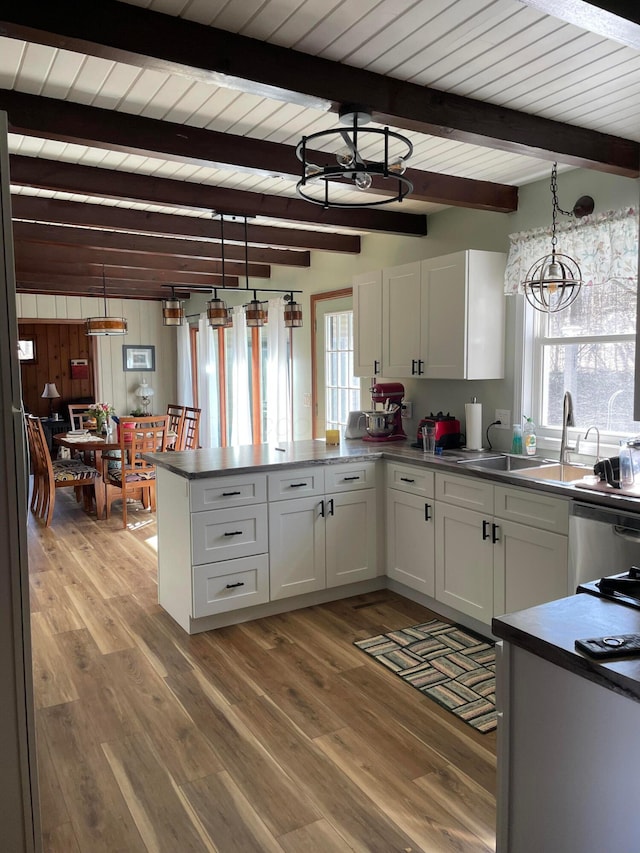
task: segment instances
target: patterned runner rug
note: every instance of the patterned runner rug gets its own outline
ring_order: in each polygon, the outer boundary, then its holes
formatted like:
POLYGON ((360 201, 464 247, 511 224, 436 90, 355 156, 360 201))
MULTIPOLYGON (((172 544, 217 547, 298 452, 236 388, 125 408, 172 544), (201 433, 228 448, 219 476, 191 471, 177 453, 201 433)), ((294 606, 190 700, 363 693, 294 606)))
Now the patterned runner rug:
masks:
POLYGON ((373 657, 418 690, 481 732, 485 733, 496 729, 495 689, 495 657, 494 646, 490 641, 479 638, 454 625, 437 620, 375 636, 364 640, 355 641, 354 645, 373 657))

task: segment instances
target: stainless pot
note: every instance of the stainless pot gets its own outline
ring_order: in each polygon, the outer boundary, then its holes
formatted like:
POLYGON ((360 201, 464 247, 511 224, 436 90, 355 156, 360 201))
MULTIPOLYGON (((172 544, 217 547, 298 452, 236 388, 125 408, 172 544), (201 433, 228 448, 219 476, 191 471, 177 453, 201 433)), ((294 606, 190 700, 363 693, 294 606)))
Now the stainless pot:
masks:
POLYGON ((379 411, 363 412, 361 418, 365 419, 366 425, 366 432, 373 437, 382 437, 391 435, 395 427, 395 408, 394 410, 385 412, 379 411))

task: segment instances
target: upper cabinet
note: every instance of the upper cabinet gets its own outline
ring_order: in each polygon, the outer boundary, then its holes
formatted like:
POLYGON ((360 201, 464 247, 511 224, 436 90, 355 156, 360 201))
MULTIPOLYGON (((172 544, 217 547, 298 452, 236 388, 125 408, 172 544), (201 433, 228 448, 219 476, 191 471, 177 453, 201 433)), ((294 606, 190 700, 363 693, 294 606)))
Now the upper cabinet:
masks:
POLYGON ((382 339, 381 335, 382 315, 382 270, 356 276, 353 280, 354 342, 354 376, 374 376, 381 373, 382 361, 382 339))
POLYGON ((366 376, 381 375, 387 378, 419 377, 445 379, 495 379, 504 377, 504 305, 503 282, 506 255, 502 253, 468 250, 445 256, 386 269, 380 273, 354 278, 354 336, 362 351, 355 356, 355 375, 366 376), (375 370, 375 359, 364 360, 360 354, 382 352, 382 364, 375 370), (371 282, 379 275, 379 291, 371 282), (379 323, 376 312, 381 304, 379 323))

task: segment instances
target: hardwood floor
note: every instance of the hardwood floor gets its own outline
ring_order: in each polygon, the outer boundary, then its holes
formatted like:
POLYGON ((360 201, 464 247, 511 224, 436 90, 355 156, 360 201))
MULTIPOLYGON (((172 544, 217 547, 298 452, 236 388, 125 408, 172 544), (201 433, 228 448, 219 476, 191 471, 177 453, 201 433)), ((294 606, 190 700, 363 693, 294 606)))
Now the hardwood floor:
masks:
POLYGON ((495 734, 480 735, 352 646, 354 640, 433 618, 431 612, 390 592, 383 591, 188 637, 156 603, 155 517, 142 510, 130 512, 129 529, 123 531, 118 511, 109 521, 95 522, 67 494, 58 496, 52 528, 46 529, 29 516, 29 545, 35 698, 44 850, 48 853, 190 853, 196 851, 291 853, 493 851, 495 846, 495 734))

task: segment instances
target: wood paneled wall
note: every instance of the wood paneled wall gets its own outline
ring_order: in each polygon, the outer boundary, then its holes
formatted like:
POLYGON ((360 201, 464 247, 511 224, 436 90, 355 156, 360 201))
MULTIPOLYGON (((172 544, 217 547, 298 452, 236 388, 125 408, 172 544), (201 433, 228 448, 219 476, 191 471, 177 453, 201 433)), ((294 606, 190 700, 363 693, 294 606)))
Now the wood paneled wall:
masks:
POLYGON ((49 382, 54 382, 61 397, 53 401, 53 409, 64 419, 67 414, 67 402, 81 398, 95 398, 94 387, 94 348, 92 339, 86 336, 84 322, 19 322, 19 338, 35 338, 36 358, 35 363, 21 363, 22 396, 25 407, 28 411, 42 417, 49 415, 49 400, 41 397, 45 384, 49 382), (72 379, 70 359, 85 358, 89 360, 89 377, 85 379, 72 379))

